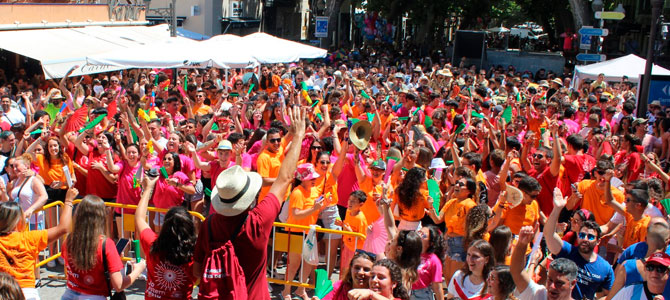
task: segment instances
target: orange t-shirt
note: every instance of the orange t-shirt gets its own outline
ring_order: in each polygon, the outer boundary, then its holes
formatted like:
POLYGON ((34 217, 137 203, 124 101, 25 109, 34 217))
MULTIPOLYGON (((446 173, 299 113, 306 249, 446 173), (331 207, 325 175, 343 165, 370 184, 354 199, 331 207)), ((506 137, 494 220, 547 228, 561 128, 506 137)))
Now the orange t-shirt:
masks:
POLYGON ((465 222, 467 214, 471 208, 475 207, 477 204, 470 198, 460 201, 456 197, 446 202, 444 206, 441 208, 440 213, 443 217, 447 229, 447 233, 451 236, 465 236, 465 222))
MULTIPOLYGON (((60 159, 52 158, 47 166, 44 155, 40 154, 36 154, 37 159, 35 162, 39 169, 39 174, 44 180, 44 185, 50 185, 54 181, 60 181, 62 190, 67 188, 67 180, 65 174, 63 170, 63 165, 60 159)), ((73 165, 72 160, 68 160, 67 166, 70 171, 71 177, 74 181, 75 178, 73 165)))
MULTIPOLYGON (((535 223, 539 221, 540 215, 539 204, 535 200, 528 204, 524 204, 522 203, 511 209, 504 209, 502 213, 503 224, 509 227, 512 233, 518 235, 520 230, 523 226, 534 226, 535 223)), ((496 209, 494 206, 494 210, 496 209)))
POLYGON ((623 242, 623 247, 624 249, 635 243, 645 241, 646 237, 647 229, 650 219, 650 216, 644 216, 639 220, 634 220, 632 214, 626 213, 624 217, 626 221, 623 242))
MULTIPOLYGON (((605 198, 605 191, 597 188, 595 180, 583 180, 578 183, 578 190, 583 196, 582 202, 580 207, 588 210, 592 212, 598 225, 604 225, 611 219, 614 214, 614 209, 607 205, 605 198)), ((621 191, 613 187, 611 189, 612 195, 617 202, 624 203, 625 197, 621 191)))
POLYGON ((310 189, 306 190, 302 185, 295 188, 291 193, 289 200, 289 213, 287 223, 291 224, 300 225, 306 226, 315 225, 317 220, 319 216, 319 212, 317 211, 302 219, 298 220, 293 213, 294 209, 305 210, 313 207, 318 196, 315 186, 310 189))
POLYGON ((337 190, 337 181, 335 177, 331 172, 331 168, 324 174, 320 174, 321 176, 315 179, 315 187, 319 196, 324 195, 324 197, 326 193, 331 193, 331 202, 327 202, 328 199, 324 198, 324 202, 323 207, 328 207, 337 204, 338 195, 337 190))
POLYGON ((203 104, 202 105, 193 107, 193 113, 196 115, 205 115, 209 113, 210 113, 211 109, 210 106, 203 104))
POLYGON ((359 189, 367 194, 367 199, 361 208, 361 211, 365 216, 368 224, 371 224, 377 220, 381 215, 378 210, 373 196, 374 193, 381 195, 383 192, 383 188, 382 184, 374 185, 371 177, 366 177, 365 181, 359 184, 359 189))
MULTIPOLYGON (((261 177, 266 178, 275 178, 279 175, 279 171, 284 154, 284 147, 280 147, 276 153, 273 153, 267 150, 263 150, 257 159, 257 172, 261 177)), ((259 193, 258 200, 264 199, 265 195, 269 192, 271 185, 267 185, 262 187, 259 193)), ((286 195, 288 195, 288 189, 287 193, 282 200, 282 201, 286 199, 286 195)))
MULTIPOLYGON (((366 235, 367 229, 368 224, 364 214, 360 212, 354 216, 350 215, 352 214, 347 213, 345 217, 344 224, 348 224, 351 228, 351 231, 359 233, 366 235)), ((350 236, 343 235, 343 240, 346 247, 352 251, 356 249, 362 249, 365 239, 358 238, 350 236)))
POLYGON ((47 245, 47 230, 15 232, 0 238, 0 271, 7 273, 16 279, 21 288, 35 288, 35 273, 34 271, 39 252, 45 249, 47 245), (14 261, 11 264, 7 261, 10 259, 14 261))
POLYGON ((394 193, 394 205, 397 205, 399 213, 400 220, 415 222, 421 220, 425 215, 425 208, 430 209, 431 206, 428 201, 429 193, 426 187, 422 186, 419 190, 419 193, 415 196, 416 200, 415 204, 411 207, 407 207, 402 203, 398 201, 398 192, 394 193))

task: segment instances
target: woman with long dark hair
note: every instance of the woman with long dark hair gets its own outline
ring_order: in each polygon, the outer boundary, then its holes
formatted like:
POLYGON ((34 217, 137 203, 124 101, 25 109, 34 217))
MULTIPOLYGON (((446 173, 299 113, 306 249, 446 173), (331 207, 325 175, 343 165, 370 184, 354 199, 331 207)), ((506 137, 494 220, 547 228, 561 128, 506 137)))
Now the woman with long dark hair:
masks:
POLYGON ((510 228, 505 225, 500 225, 492 230, 490 234, 489 242, 492 246, 494 250, 496 264, 503 265, 509 265, 511 257, 510 258, 511 252, 513 235, 510 228))
MULTIPOLYGON (((159 173, 155 191, 153 195, 152 202, 155 207, 166 209, 181 205, 183 202, 185 193, 191 194, 195 194, 195 188, 187 176, 182 171, 181 156, 174 152, 170 152, 164 155, 162 163, 162 167, 159 173)), ((164 221, 165 213, 158 213, 154 219, 153 222, 156 227, 156 231, 159 231, 164 221)))
POLYGON ((192 275, 193 256, 196 240, 194 223, 189 213, 181 206, 172 207, 166 214, 163 226, 158 235, 151 229, 146 221, 147 207, 158 178, 153 178, 146 176, 142 181, 143 191, 135 215, 135 226, 141 243, 142 251, 146 254, 147 270, 147 281, 146 294, 166 295, 173 299, 189 299, 193 288, 194 279, 192 275))
POLYGON ((86 195, 78 206, 74 218, 75 225, 72 232, 67 236, 63 248, 62 255, 66 263, 67 289, 61 300, 67 300, 82 299, 105 300, 111 289, 119 292, 130 286, 140 275, 146 266, 144 261, 133 265, 133 271, 127 276, 122 271, 124 266, 117 251, 114 241, 106 235, 106 210, 104 201, 98 196, 86 195), (105 273, 109 274, 109 281, 106 277, 105 273))
POLYGON ((261 91, 265 91, 268 94, 274 93, 279 91, 279 87, 281 79, 279 76, 273 74, 273 73, 268 67, 264 66, 261 69, 261 77, 259 81, 259 86, 261 91))
POLYGON ((495 264, 494 254, 493 249, 489 243, 483 240, 476 240, 470 246, 467 251, 467 263, 459 270, 454 273, 448 285, 448 291, 447 298, 451 299, 457 297, 463 299, 469 299, 473 297, 484 297, 488 294, 487 289, 486 281, 495 264))
POLYGON ((425 210, 433 206, 429 202, 428 192, 426 182, 426 170, 419 167, 414 167, 408 171, 396 189, 394 202, 392 204, 392 211, 397 207, 399 221, 398 230, 417 230, 422 226, 420 221, 425 215, 425 210))
POLYGON ((440 230, 434 224, 421 228, 418 232, 421 238, 422 244, 421 263, 418 270, 418 280, 412 286, 411 296, 413 300, 421 300, 444 299, 444 295, 442 287, 442 269, 443 261, 446 255, 446 243, 440 230))
POLYGON ((383 259, 374 263, 370 276, 369 289, 354 289, 348 292, 349 299, 366 299, 379 300, 394 299, 409 300, 410 298, 407 290, 403 284, 403 275, 400 267, 393 261, 389 259, 383 259))
POLYGON ((464 219, 468 214, 469 211, 477 205, 476 201, 477 189, 477 184, 472 178, 466 177, 462 177, 456 181, 453 191, 452 199, 448 200, 440 210, 438 215, 432 205, 428 212, 436 224, 446 222, 446 237, 448 248, 444 272, 446 281, 458 269, 462 268, 466 261, 466 250, 465 246, 466 226, 464 219))
POLYGON ((355 253, 349 264, 349 266, 344 273, 344 277, 333 284, 333 290, 323 298, 320 300, 347 300, 347 293, 353 289, 367 289, 369 286, 370 274, 375 258, 368 253, 363 251, 355 253))

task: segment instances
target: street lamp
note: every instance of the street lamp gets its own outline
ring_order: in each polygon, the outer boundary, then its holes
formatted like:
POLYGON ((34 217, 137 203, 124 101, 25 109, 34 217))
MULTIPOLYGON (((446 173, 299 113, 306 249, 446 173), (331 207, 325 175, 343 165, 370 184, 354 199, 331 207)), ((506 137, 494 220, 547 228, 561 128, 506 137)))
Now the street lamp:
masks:
POLYGON ((638 99, 637 115, 642 118, 646 116, 648 99, 653 61, 654 48, 660 12, 663 5, 663 0, 651 0, 652 10, 651 23, 651 27, 647 52, 645 70, 642 86, 640 92, 640 99, 638 99))
POLYGON ((160 16, 169 24, 170 34, 171 37, 177 37, 177 31, 176 4, 176 0, 172 0, 168 8, 159 8, 149 9, 151 0, 144 0, 144 2, 147 14, 150 12, 156 14, 160 16))

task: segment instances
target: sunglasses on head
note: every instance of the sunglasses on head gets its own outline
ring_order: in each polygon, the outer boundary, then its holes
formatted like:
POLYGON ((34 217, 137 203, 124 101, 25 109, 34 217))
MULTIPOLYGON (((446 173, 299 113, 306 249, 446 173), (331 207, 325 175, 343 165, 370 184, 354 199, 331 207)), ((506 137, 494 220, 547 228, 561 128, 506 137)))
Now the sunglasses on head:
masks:
POLYGON ((373 253, 364 250, 358 249, 356 251, 355 249, 355 254, 365 254, 369 256, 372 260, 376 260, 377 255, 373 253))
POLYGON ((592 241, 596 240, 596 236, 592 234, 589 234, 581 232, 578 235, 579 238, 585 240, 592 241))
POLYGON ((655 264, 648 264, 646 265, 645 266, 645 270, 649 272, 653 272, 654 271, 660 274, 664 274, 668 272, 670 270, 666 267, 661 265, 655 264))

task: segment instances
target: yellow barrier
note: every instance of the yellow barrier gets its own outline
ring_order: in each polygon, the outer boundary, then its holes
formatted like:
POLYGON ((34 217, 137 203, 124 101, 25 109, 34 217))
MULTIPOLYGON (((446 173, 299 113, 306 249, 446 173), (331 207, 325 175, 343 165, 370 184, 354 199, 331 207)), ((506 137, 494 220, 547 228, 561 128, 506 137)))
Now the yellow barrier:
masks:
MULTIPOLYGON (((295 281, 291 278, 278 279, 273 277, 276 273, 273 266, 275 259, 274 260, 275 251, 291 253, 302 253, 303 241, 306 235, 306 231, 311 228, 307 226, 276 222, 273 225, 273 233, 272 248, 269 253, 270 257, 269 263, 271 266, 271 272, 267 279, 271 283, 314 289, 314 285, 295 281), (285 228, 293 233, 284 232, 285 228), (281 228, 282 232, 278 232, 277 228, 281 228)), ((354 238, 355 245, 358 245, 358 238, 365 239, 365 235, 360 233, 345 231, 335 230, 317 227, 315 232, 320 233, 335 234, 354 238)), ((327 239, 328 242, 326 256, 326 270, 328 270, 331 263, 335 264, 337 260, 330 262, 330 244, 333 239, 327 239)), ((298 274, 302 273, 304 262, 302 262, 298 274)), ((340 270, 341 273, 346 270, 340 270)), ((288 275, 284 274, 285 278, 288 275)), ((287 268, 288 270, 288 261, 287 268)))
MULTIPOLYGON (((273 225, 273 237, 269 263, 273 265, 275 252, 302 253, 303 241, 310 227, 306 226, 276 222, 273 225), (293 234, 283 231, 286 229, 290 230, 293 234), (281 231, 276 230, 280 228, 281 231)), ((129 209, 135 210, 138 206, 125 204, 111 203, 106 202, 104 206, 115 208, 120 208, 123 216, 121 220, 124 231, 134 232, 134 214, 124 214, 122 210, 129 209)), ((354 238, 355 245, 358 245, 358 239, 365 239, 365 235, 353 232, 329 229, 317 227, 315 232, 326 234, 333 234, 350 237, 354 238)), ((278 284, 289 285, 299 287, 314 288, 313 284, 297 282, 293 280, 281 279, 272 277, 276 274, 273 268, 267 282, 278 284)), ((39 212, 55 208, 59 216, 58 210, 64 206, 64 202, 56 201, 36 210, 35 215, 39 212)), ((60 244, 57 245, 58 253, 50 253, 50 256, 37 264, 37 267, 41 267, 61 256, 60 244)), ((333 239, 327 239, 328 243, 326 257, 326 269, 328 270, 331 263, 335 265, 336 261, 330 262, 330 244, 333 239)), ((202 214, 193 211, 189 211, 190 214, 198 219, 202 222, 206 219, 202 214)), ((148 207, 147 211, 165 213, 170 209, 164 209, 153 207, 148 207)), ((121 257, 123 261, 127 261, 133 258, 121 257)), ((73 204, 78 204, 82 200, 74 200, 73 204)), ((58 276, 59 279, 65 279, 65 276, 58 276)), ((299 271, 302 274, 302 265, 299 271)), ((341 273, 346 270, 340 270, 341 273)))

